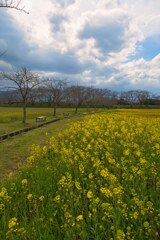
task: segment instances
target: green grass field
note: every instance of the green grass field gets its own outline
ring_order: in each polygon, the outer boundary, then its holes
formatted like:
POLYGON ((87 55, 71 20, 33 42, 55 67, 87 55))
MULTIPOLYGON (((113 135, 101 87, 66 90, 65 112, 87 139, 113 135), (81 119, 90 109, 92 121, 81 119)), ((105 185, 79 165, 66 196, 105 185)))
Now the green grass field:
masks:
MULTIPOLYGON (((27 120, 26 124, 23 124, 22 121, 22 108, 0 107, 0 135, 3 135, 7 133, 15 131, 21 129, 37 125, 36 120, 35 122, 36 117, 41 116, 45 116, 47 117, 47 121, 50 121, 56 118, 54 117, 53 116, 53 109, 51 108, 27 108, 27 120)), ((68 112, 72 117, 74 114, 74 109, 70 108, 60 108, 58 109, 57 110, 57 116, 55 117, 63 117, 63 112, 68 112)), ((82 108, 78 110, 78 113, 81 113, 86 111, 90 111, 92 109, 82 109, 82 108)))
MULTIPOLYGON (((70 115, 70 117, 42 127, 19 135, 5 140, 0 142, 0 178, 3 178, 7 174, 13 171, 16 171, 19 165, 23 165, 26 159, 29 155, 32 144, 36 144, 45 145, 49 141, 50 137, 55 136, 69 125, 77 120, 82 119, 83 117, 82 113, 92 111, 92 109, 79 109, 78 114, 74 115, 74 109, 66 109, 57 109, 57 117, 63 117, 62 113, 67 111, 70 115)), ((53 120, 52 113, 52 109, 46 108, 48 109, 42 108, 28 108, 27 121, 25 125, 21 123, 22 112, 21 108, 8 108, 0 107, 0 135, 4 134, 21 129, 39 124, 35 120, 36 116, 40 116, 43 115, 47 116, 47 121, 53 120)))
MULTIPOLYGON (((10 154, 18 156, 22 159, 30 148, 31 143, 35 143, 32 147, 31 152, 24 165, 17 173, 8 165, 9 159, 4 168, 10 171, 8 178, 1 182, 0 193, 0 239, 9 240, 21 239, 28 240, 88 240, 92 239, 99 240, 160 240, 160 203, 159 199, 160 185, 160 110, 121 110, 115 111, 111 110, 83 117, 79 115, 69 119, 65 119, 52 124, 1 142, 7 151, 11 150, 10 154), (13 152, 14 147, 18 149, 13 152)), ((17 158, 14 165, 17 166, 17 158)))

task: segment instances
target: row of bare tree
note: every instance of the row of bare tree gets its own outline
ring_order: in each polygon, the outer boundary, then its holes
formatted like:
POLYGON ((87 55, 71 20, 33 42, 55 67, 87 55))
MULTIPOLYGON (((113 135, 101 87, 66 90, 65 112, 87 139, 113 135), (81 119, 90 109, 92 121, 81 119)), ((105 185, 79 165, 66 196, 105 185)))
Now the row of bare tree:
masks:
POLYGON ((40 105, 44 105, 49 106, 53 108, 53 116, 56 116, 57 107, 62 106, 62 107, 66 106, 75 107, 75 113, 77 113, 79 107, 111 107, 117 104, 128 104, 132 105, 139 104, 152 104, 151 100, 156 99, 152 94, 146 91, 142 91, 138 90, 134 91, 129 91, 120 93, 111 91, 111 90, 92 87, 81 86, 75 85, 71 85, 67 80, 55 78, 40 78, 39 75, 30 71, 25 67, 24 67, 19 70, 10 73, 2 72, 0 73, 1 85, 2 89, 0 92, 0 103, 2 104, 6 103, 7 104, 20 103, 23 108, 23 123, 26 123, 26 108, 29 103, 32 106, 40 105))
POLYGON ((54 108, 53 116, 56 116, 56 109, 60 104, 74 106, 75 108, 75 113, 77 113, 78 108, 84 105, 89 106, 105 106, 115 104, 115 96, 110 90, 106 89, 97 89, 92 87, 78 86, 71 86, 66 80, 53 78, 48 78, 42 79, 36 74, 31 72, 26 68, 24 67, 19 70, 9 73, 1 72, 0 74, 1 80, 3 84, 3 91, 1 91, 1 97, 0 99, 1 103, 13 103, 20 102, 23 107, 23 123, 27 122, 26 121, 26 108, 28 103, 32 104, 32 107, 36 103, 48 103, 48 105, 54 108))

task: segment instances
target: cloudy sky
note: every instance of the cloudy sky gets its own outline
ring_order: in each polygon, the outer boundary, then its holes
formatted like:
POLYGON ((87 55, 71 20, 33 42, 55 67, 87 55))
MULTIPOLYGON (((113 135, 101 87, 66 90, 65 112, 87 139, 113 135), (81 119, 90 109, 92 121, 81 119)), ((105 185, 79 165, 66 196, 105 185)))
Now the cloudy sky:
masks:
POLYGON ((58 0, 22 0, 21 3, 30 14, 29 15, 22 12, 11 9, 0 8, 0 52, 7 50, 5 54, 0 57, 0 70, 7 71, 25 66, 43 76, 52 75, 62 78, 66 78, 74 83, 92 86, 108 88, 112 90, 124 91, 134 89, 148 90, 154 93, 160 94, 160 0, 58 0))

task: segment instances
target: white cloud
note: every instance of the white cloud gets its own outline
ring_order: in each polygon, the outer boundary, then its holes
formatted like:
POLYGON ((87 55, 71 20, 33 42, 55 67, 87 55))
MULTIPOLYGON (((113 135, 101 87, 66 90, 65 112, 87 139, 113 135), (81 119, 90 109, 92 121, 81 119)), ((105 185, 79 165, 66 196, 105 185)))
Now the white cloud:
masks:
POLYGON ((24 2, 25 8, 28 12, 29 10, 29 15, 25 14, 25 13, 9 10, 8 10, 11 15, 16 26, 22 31, 25 36, 26 40, 30 45, 34 44, 37 47, 43 48, 47 47, 51 44, 52 44, 53 40, 51 27, 49 19, 52 15, 54 6, 50 0, 46 0, 45 2, 42 0, 38 0, 30 1, 25 0, 24 2))
POLYGON ((160 53, 158 56, 150 61, 147 61, 142 58, 137 60, 132 61, 124 64, 120 64, 118 68, 119 69, 119 73, 114 76, 114 80, 120 83, 121 85, 121 81, 122 77, 125 81, 125 83, 130 89, 134 89, 136 88, 148 90, 155 89, 158 91, 160 90, 160 71, 159 67, 160 61, 160 53))
POLYGON ((0 69, 4 71, 12 70, 12 65, 7 63, 6 62, 1 60, 0 63, 0 69))
MULTIPOLYGON (((16 27, 22 34, 28 46, 34 50, 34 55, 37 51, 37 56, 43 59, 49 59, 51 64, 51 56, 49 52, 59 53, 58 59, 64 56, 66 59, 70 59, 71 65, 77 57, 77 62, 82 65, 81 72, 75 73, 75 79, 83 78, 84 81, 88 82, 92 81, 98 84, 105 85, 112 87, 117 86, 123 88, 125 83, 128 87, 142 87, 149 88, 154 85, 157 89, 160 84, 160 74, 159 70, 160 62, 160 54, 147 62, 142 55, 139 59, 135 59, 136 54, 139 50, 138 47, 140 42, 155 35, 160 35, 159 24, 160 26, 160 0, 153 0, 102 0, 45 0, 23 0, 26 10, 31 13, 28 15, 16 11, 8 10, 16 27)), ((63 66, 56 68, 58 73, 64 74, 67 67, 67 63, 62 71, 63 66)), ((5 42, 3 39, 0 39, 1 44, 5 42)), ((55 53, 52 57, 56 57, 55 53)))

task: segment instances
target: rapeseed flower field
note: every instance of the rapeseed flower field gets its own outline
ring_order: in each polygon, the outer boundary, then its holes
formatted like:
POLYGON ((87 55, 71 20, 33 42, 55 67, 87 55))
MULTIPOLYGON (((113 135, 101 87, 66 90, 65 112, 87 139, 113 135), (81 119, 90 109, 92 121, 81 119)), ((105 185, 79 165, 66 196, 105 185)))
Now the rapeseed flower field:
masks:
POLYGON ((142 114, 135 114, 127 112, 100 113, 85 117, 83 121, 77 122, 64 131, 59 134, 57 138, 52 137, 48 143, 48 145, 43 147, 36 145, 32 146, 32 153, 27 162, 27 166, 15 177, 9 176, 8 182, 1 187, 0 192, 0 239, 7 239, 11 240, 20 239, 46 239, 86 240, 90 239, 101 240, 149 240, 160 239, 160 126, 159 117, 149 117, 142 114))

